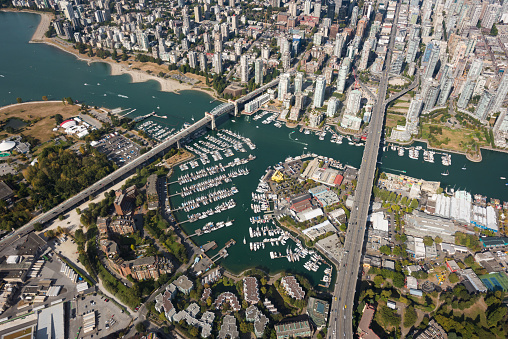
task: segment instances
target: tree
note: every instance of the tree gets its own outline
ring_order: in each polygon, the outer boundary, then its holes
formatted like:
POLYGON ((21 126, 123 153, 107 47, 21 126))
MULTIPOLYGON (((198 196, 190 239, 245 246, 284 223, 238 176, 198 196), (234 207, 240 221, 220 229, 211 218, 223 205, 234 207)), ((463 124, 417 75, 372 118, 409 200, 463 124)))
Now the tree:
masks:
POLYGON ((450 283, 454 284, 458 282, 459 280, 459 279, 456 273, 450 273, 448 277, 448 278, 450 282, 450 283))
POLYGON ((417 319, 417 314, 413 306, 411 305, 406 308, 404 315, 404 323, 403 321, 404 327, 408 328, 412 327, 415 323, 417 319))
POLYGON ((189 334, 193 337, 197 338, 199 334, 199 331, 197 327, 191 327, 189 330, 189 334))
POLYGON ((489 312, 488 311, 487 322, 492 328, 492 326, 496 326, 503 318, 506 314, 508 309, 504 306, 500 306, 495 309, 489 312))
POLYGON ((490 31, 490 35, 493 36, 497 36, 498 34, 498 30, 496 24, 494 23, 490 31))
POLYGON ((82 229, 77 229, 74 234, 74 238, 75 240, 78 244, 83 243, 86 241, 86 238, 82 229))
POLYGON ((434 242, 434 241, 431 236, 425 236, 423 240, 424 245, 428 247, 432 246, 434 242))
POLYGON ((16 101, 18 102, 16 103, 22 103, 22 98, 18 97, 17 97, 16 101))
POLYGON ((434 242, 437 244, 441 244, 443 240, 442 239, 441 237, 437 236, 434 238, 434 242))
POLYGON ((339 228, 341 232, 345 232, 347 230, 347 226, 344 224, 340 224, 339 228))
POLYGON ((470 267, 471 267, 475 264, 475 260, 473 256, 472 255, 468 255, 464 260, 464 263, 470 267))
POLYGON ((391 248, 389 246, 385 245, 384 245, 380 247, 379 250, 382 254, 389 255, 391 254, 391 248))
POLYGON ((378 288, 382 286, 381 285, 384 283, 384 280, 382 276, 380 275, 376 275, 374 278, 374 282, 376 287, 378 288))
POLYGON ((39 223, 35 223, 34 226, 34 230, 39 232, 42 231, 43 228, 41 224, 39 223))
POLYGON ((59 215, 58 218, 60 221, 64 220, 64 216, 63 215, 59 215))
POLYGON ((62 123, 63 122, 63 118, 61 114, 57 114, 54 116, 56 124, 58 124, 58 125, 62 123))
POLYGON ((81 213, 81 209, 80 208, 76 208, 76 212, 79 216, 81 213))
POLYGON ((146 331, 146 327, 142 322, 138 322, 135 327, 135 328, 138 333, 142 333, 146 331))

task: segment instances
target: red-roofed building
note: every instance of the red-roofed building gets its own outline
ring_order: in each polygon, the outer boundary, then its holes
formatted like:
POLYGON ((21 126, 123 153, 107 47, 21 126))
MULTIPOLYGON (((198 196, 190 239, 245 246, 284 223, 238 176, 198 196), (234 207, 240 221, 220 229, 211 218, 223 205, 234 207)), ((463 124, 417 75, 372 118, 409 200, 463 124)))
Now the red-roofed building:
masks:
POLYGON ((291 209, 298 213, 308 209, 312 207, 312 204, 310 200, 306 200, 293 204, 291 207, 291 209))
POLYGON ((343 176, 339 174, 338 174, 334 180, 334 185, 337 186, 341 185, 341 184, 343 180, 343 176))
POLYGON ((374 307, 370 305, 366 304, 363 311, 362 317, 359 324, 358 329, 357 328, 359 338, 364 339, 379 339, 379 338, 370 327, 375 311, 374 307))

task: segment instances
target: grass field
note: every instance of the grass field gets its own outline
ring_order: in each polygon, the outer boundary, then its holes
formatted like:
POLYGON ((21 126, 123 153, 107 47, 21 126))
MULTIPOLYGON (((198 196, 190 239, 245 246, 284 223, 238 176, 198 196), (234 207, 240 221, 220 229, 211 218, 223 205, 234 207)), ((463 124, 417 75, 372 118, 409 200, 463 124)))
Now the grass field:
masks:
POLYGON ((402 115, 388 113, 386 117, 386 127, 388 127, 395 128, 399 123, 401 121, 404 119, 404 116, 402 115))
MULTIPOLYGON (((438 127, 442 127, 442 134, 432 134, 441 144, 436 143, 429 140, 431 146, 438 147, 438 148, 462 152, 470 152, 472 151, 470 146, 473 141, 479 146, 487 145, 485 139, 481 135, 479 139, 476 135, 474 131, 467 129, 453 129, 439 125, 433 125, 438 127)), ((430 135, 430 127, 433 124, 422 124, 422 138, 428 140, 430 135)))
MULTIPOLYGON (((53 118, 56 114, 60 114, 64 120, 74 116, 78 115, 80 106, 72 105, 65 105, 61 102, 49 102, 47 103, 38 103, 18 105, 1 110, 0 111, 0 122, 4 122, 10 118, 18 118, 30 123, 28 125, 15 131, 14 135, 21 133, 27 136, 30 136, 37 139, 42 143, 51 139, 52 134, 52 130, 56 125, 55 119, 53 118)), ((9 135, 4 129, 3 133, 9 135)))

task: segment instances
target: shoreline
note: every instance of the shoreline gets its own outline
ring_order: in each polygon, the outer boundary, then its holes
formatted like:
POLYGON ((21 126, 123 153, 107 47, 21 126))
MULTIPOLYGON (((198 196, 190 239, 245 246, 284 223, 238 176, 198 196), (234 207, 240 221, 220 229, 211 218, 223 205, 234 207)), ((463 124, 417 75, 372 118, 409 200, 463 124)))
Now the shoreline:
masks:
POLYGON ((427 149, 432 150, 443 152, 454 153, 452 154, 462 155, 466 157, 466 159, 472 162, 478 163, 482 162, 483 159, 481 151, 483 149, 491 151, 496 151, 504 153, 508 153, 508 151, 506 150, 497 149, 481 147, 476 157, 472 157, 469 153, 453 150, 435 147, 430 145, 429 141, 426 139, 419 139, 415 138, 407 142, 403 142, 391 140, 392 139, 387 139, 386 142, 396 144, 402 146, 409 146, 416 142, 424 143, 427 149))
POLYGON ((5 9, 0 10, 0 11, 7 12, 31 13, 40 15, 41 19, 29 43, 43 43, 55 47, 76 57, 77 59, 88 63, 88 65, 95 62, 100 62, 110 65, 109 75, 114 76, 126 74, 130 76, 132 83, 146 82, 152 80, 158 82, 160 87, 160 91, 177 94, 181 91, 189 90, 202 92, 208 94, 212 99, 223 102, 224 100, 216 96, 215 91, 209 90, 184 83, 180 83, 175 80, 162 78, 137 70, 132 69, 126 65, 122 63, 110 60, 91 57, 83 56, 59 44, 57 38, 46 38, 45 34, 49 27, 54 16, 52 13, 29 10, 5 9))
POLYGON ((22 10, 15 9, 5 8, 0 10, 0 12, 24 13, 30 13, 40 15, 41 19, 36 29, 29 42, 30 43, 42 42, 45 37, 45 34, 49 28, 51 21, 54 17, 54 14, 49 12, 45 12, 26 9, 20 9, 22 10))
POLYGON ((126 74, 130 76, 132 83, 138 83, 150 81, 150 80, 158 82, 160 87, 160 91, 179 94, 179 92, 188 90, 193 91, 199 91, 208 94, 213 99, 220 101, 222 101, 222 99, 215 96, 214 92, 210 91, 187 84, 178 82, 172 79, 165 79, 137 70, 131 69, 127 66, 121 63, 105 59, 97 59, 77 54, 70 50, 65 48, 56 42, 54 38, 50 39, 46 38, 40 41, 33 41, 36 43, 43 43, 47 45, 55 47, 62 51, 72 55, 81 61, 85 62, 89 65, 92 63, 104 63, 110 66, 109 75, 113 76, 117 76, 126 74))

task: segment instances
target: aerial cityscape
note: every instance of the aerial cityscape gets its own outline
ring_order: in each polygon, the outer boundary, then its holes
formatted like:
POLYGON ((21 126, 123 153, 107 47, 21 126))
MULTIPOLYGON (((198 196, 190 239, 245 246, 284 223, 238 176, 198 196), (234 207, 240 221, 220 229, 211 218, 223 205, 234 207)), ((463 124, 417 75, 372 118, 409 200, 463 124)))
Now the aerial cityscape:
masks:
POLYGON ((271 0, 250 2, 239 0, 0 0, 0 333, 0 339, 82 338, 317 338, 409 338, 414 339, 507 338, 508 327, 508 1, 448 0, 271 0))

